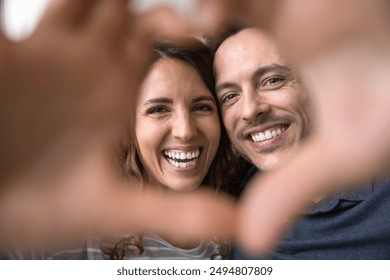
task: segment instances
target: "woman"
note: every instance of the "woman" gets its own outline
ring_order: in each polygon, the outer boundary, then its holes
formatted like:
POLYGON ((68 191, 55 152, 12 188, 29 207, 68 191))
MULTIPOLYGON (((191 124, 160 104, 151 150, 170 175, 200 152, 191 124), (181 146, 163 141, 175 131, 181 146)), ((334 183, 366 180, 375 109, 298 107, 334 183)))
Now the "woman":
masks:
POLYGON ((156 45, 154 55, 154 62, 142 85, 136 100, 134 135, 125 146, 122 157, 125 174, 130 181, 134 180, 178 191, 187 191, 195 189, 202 183, 214 186, 218 189, 222 184, 222 171, 231 167, 228 163, 232 156, 226 134, 219 121, 219 111, 216 101, 214 90, 214 80, 212 70, 212 60, 208 48, 196 39, 180 43, 161 42, 156 45))
MULTIPOLYGON (((144 186, 158 187, 163 190, 184 191, 190 191, 197 188, 202 184, 218 189, 222 186, 227 186, 226 175, 232 156, 225 131, 221 127, 219 120, 218 108, 214 94, 214 82, 212 72, 212 60, 208 49, 200 42, 194 39, 182 46, 165 43, 160 43, 156 46, 153 66, 146 77, 136 98, 135 121, 134 135, 124 149, 122 158, 126 176, 132 181, 136 180, 144 186), (225 170, 225 176, 221 175, 225 170)), ((164 257, 175 258, 208 258, 223 255, 221 246, 201 244, 188 244, 186 240, 164 240, 155 236, 151 237, 145 235, 142 242, 134 236, 123 240, 114 246, 106 246, 102 245, 102 249, 112 258, 120 258, 125 255, 126 250, 136 252, 141 257, 160 258, 164 257), (129 244, 133 250, 125 248, 124 244, 129 244), (151 249, 159 248, 157 253, 151 249)))
MULTIPOLYGON (((156 45, 153 64, 140 89, 135 101, 135 121, 130 138, 123 147, 120 157, 123 171, 129 181, 145 188, 158 188, 162 191, 170 191, 185 192, 194 190, 200 186, 212 188, 216 190, 226 190, 234 166, 232 162, 234 158, 226 133, 220 122, 220 116, 214 92, 214 82, 212 70, 212 59, 208 48, 197 40, 191 39, 185 43, 174 43, 161 42, 156 45)), ((228 257, 228 247, 223 242, 200 240, 194 243, 184 237, 163 237, 148 233, 98 240, 88 240, 88 250, 71 250, 50 254, 49 258, 62 259, 210 259, 228 257)))

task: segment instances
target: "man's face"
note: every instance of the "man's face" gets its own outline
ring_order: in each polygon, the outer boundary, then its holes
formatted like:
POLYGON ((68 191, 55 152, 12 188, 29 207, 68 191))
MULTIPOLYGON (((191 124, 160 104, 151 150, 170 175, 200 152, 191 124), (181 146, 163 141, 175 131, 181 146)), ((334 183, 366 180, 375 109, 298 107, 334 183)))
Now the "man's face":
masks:
POLYGON ((219 103, 221 107, 223 121, 232 142, 239 153, 251 161, 261 170, 268 170, 274 167, 297 147, 303 138, 309 134, 310 127, 308 99, 294 73, 286 64, 285 60, 270 37, 256 29, 249 28, 243 30, 224 41, 216 52, 214 63, 214 67, 216 75, 216 89, 219 103))

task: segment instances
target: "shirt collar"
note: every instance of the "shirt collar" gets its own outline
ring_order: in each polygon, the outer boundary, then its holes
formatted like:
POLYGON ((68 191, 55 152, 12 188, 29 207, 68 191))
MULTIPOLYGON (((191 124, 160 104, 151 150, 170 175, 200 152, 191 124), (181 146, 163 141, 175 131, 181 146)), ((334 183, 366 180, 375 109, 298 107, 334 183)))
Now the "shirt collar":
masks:
POLYGON ((321 201, 318 203, 312 205, 308 210, 304 211, 304 214, 309 214, 311 215, 329 212, 338 207, 341 201, 348 201, 357 203, 366 200, 373 192, 373 187, 372 183, 365 183, 358 187, 353 191, 341 192, 321 201))

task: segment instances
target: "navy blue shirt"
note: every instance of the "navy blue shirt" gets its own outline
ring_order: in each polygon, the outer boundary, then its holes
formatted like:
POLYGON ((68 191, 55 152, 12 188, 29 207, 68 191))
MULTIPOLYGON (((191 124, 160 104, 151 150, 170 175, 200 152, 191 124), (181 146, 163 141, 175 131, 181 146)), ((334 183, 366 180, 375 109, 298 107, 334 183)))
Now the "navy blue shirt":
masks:
MULTIPOLYGON (((247 255, 238 248, 232 248, 232 259, 318 259, 325 260, 350 259, 354 260, 361 259, 390 259, 390 181, 383 181, 375 184, 368 184, 353 192, 341 193, 313 206, 310 210, 305 212, 300 220, 292 227, 279 244, 274 252, 266 256, 251 257, 247 255)), ((256 171, 251 169, 247 177, 253 175, 256 171)))

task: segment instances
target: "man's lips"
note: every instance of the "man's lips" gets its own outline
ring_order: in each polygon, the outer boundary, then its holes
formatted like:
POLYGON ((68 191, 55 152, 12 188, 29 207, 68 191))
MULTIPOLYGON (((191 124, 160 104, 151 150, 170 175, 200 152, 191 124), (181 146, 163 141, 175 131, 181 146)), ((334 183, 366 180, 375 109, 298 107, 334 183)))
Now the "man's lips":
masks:
POLYGON ((251 133, 248 133, 248 138, 252 140, 254 142, 260 142, 268 140, 278 136, 284 132, 290 126, 287 124, 279 124, 281 125, 276 125, 272 127, 269 127, 265 129, 251 133))

